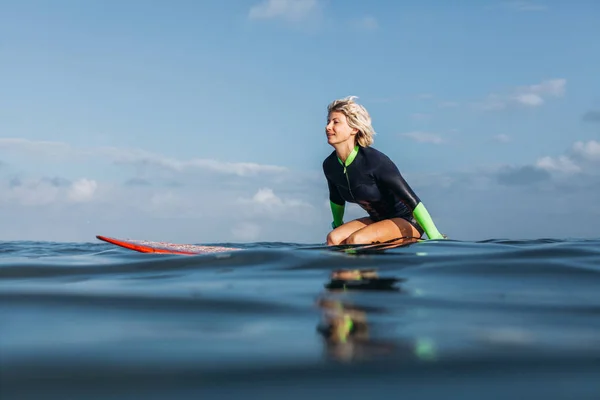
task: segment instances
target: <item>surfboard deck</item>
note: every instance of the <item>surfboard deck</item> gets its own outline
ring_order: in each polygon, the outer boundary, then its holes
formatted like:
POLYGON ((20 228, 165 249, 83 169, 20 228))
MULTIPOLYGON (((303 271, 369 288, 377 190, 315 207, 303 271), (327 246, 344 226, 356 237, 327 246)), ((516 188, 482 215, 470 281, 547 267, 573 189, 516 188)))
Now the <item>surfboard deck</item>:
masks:
POLYGON ((98 235, 95 237, 102 241, 127 249, 143 253, 177 254, 182 255, 192 255, 218 253, 242 250, 238 248, 217 246, 209 246, 185 244, 180 244, 165 242, 160 242, 144 240, 126 239, 121 239, 98 235))

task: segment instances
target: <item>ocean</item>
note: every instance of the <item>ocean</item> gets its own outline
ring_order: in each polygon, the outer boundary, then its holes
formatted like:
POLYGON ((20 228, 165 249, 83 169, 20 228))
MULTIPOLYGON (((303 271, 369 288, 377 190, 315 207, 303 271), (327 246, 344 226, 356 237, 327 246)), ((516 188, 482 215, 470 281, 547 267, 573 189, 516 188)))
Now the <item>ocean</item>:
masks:
POLYGON ((354 251, 291 243, 218 244, 242 247, 241 251, 203 255, 142 254, 103 243, 0 242, 0 399, 226 399, 387 398, 422 399, 502 399, 525 398, 562 399, 600 399, 600 240, 509 240, 424 242, 384 250, 354 251))

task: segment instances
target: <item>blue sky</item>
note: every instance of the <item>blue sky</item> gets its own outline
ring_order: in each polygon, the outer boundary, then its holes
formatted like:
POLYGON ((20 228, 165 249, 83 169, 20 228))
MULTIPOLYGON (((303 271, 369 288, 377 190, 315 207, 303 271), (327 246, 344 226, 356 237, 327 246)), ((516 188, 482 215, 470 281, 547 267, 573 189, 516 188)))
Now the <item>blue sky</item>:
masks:
MULTIPOLYGON (((331 220, 321 162, 332 151, 323 135, 328 102, 353 94, 370 110, 377 135, 374 146, 392 158, 428 208, 440 230, 455 239, 598 237, 600 218, 600 41, 600 4, 596 1, 441 1, 242 0, 216 1, 41 1, 26 0, 0 5, 0 144, 0 240, 93 241, 96 234, 191 243, 260 241, 323 242, 331 220)), ((356 206, 349 206, 346 219, 365 215, 356 206)))

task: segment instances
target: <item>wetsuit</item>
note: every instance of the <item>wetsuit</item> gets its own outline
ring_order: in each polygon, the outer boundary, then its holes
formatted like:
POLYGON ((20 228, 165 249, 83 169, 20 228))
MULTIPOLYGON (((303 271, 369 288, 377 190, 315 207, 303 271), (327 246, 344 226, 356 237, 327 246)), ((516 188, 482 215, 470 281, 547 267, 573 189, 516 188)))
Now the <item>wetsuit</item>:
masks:
POLYGON ((429 239, 442 239, 443 237, 438 231, 429 214, 421 201, 404 179, 395 164, 383 153, 371 147, 356 146, 349 156, 344 165, 334 151, 323 161, 323 170, 328 183, 330 204, 333 216, 333 228, 343 224, 343 216, 346 202, 356 203, 366 211, 371 219, 375 222, 392 218, 403 218, 410 222, 421 234, 426 233, 429 239))

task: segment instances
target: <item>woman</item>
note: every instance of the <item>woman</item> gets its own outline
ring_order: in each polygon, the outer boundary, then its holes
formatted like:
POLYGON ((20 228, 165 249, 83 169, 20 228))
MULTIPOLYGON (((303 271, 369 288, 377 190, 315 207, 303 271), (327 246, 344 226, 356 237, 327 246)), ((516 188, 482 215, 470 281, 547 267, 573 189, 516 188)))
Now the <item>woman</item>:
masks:
POLYGON ((355 95, 331 103, 328 107, 328 117, 326 129, 328 143, 335 149, 323 162, 323 169, 328 183, 330 204, 333 217, 332 230, 327 237, 327 245, 380 243, 395 239, 414 240, 426 233, 429 239, 444 239, 437 229, 424 205, 403 178, 395 164, 383 153, 371 147, 375 133, 371 125, 371 119, 366 109, 354 101, 355 95), (370 216, 343 223, 343 218, 346 202, 358 203, 370 216))

